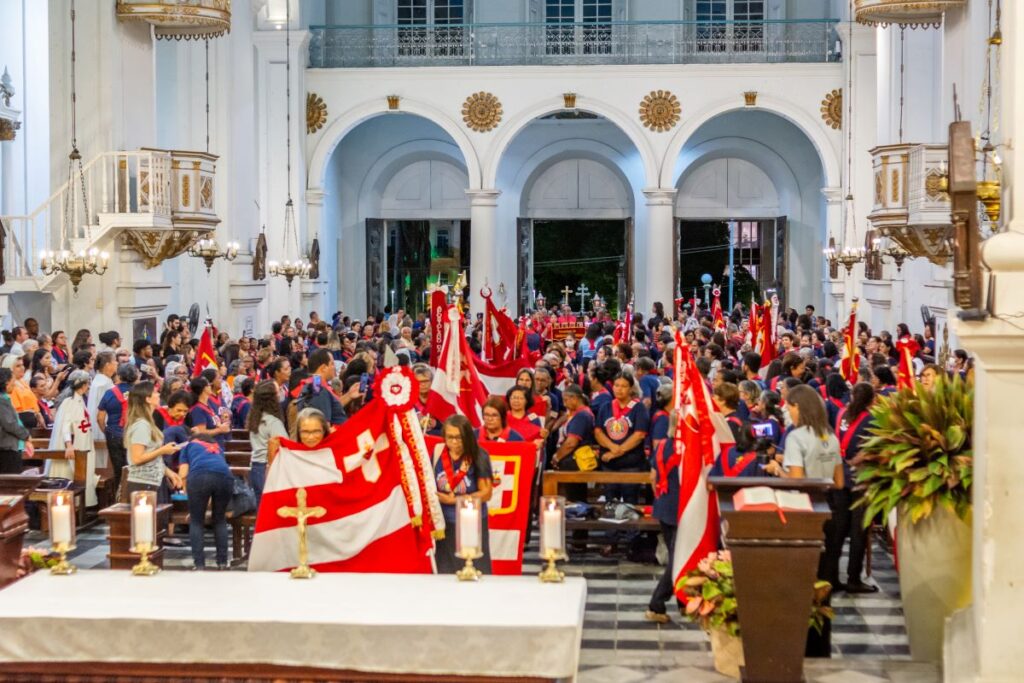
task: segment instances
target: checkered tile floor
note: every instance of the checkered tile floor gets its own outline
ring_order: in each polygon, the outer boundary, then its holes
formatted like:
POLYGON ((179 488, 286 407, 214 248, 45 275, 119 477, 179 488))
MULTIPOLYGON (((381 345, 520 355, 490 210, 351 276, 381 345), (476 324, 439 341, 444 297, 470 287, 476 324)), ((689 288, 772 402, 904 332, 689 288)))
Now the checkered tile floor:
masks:
MULTIPOLYGON (((665 626, 646 622, 643 617, 651 592, 663 568, 587 553, 577 555, 563 567, 567 574, 586 577, 588 589, 579 679, 580 683, 632 683, 642 681, 707 683, 732 680, 713 672, 707 636, 696 626, 679 618, 670 605, 673 621, 665 626)), ((832 659, 806 661, 808 683, 930 683, 942 680, 936 663, 911 662, 900 600, 898 582, 891 558, 882 546, 875 543, 872 580, 881 587, 878 593, 854 596, 839 594, 832 599, 836 614, 832 634, 832 659)), ((80 568, 106 568, 106 528, 100 525, 80 534, 73 560, 80 568)), ((193 566, 186 536, 178 536, 185 545, 165 548, 164 569, 186 569, 193 566)), ((537 573, 541 567, 535 547, 528 546, 523 573, 537 573)), ((214 566, 212 535, 206 534, 207 566, 214 566)), ((46 539, 35 531, 26 540, 31 545, 43 545, 46 539)))

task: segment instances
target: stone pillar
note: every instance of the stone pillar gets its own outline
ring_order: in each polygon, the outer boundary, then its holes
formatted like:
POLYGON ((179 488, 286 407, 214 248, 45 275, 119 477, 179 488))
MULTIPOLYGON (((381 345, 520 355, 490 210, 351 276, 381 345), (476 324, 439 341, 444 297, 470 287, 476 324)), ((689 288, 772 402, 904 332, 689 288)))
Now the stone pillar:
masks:
MULTIPOLYGON (((320 240, 319 278, 302 281, 302 312, 303 320, 308 319, 310 311, 316 311, 322 319, 331 319, 324 309, 330 305, 327 289, 329 283, 337 281, 334 250, 325 249, 324 241, 320 240)), ((311 247, 314 238, 319 238, 323 219, 323 202, 325 193, 321 190, 308 190, 305 192, 306 210, 307 243, 311 247)))
MULTIPOLYGON (((1024 176, 1016 178, 1022 165, 1020 145, 1007 147, 1003 172, 1005 229, 982 244, 982 260, 990 270, 991 317, 982 322, 953 321, 953 329, 976 360, 974 433, 972 605, 953 616, 946 628, 944 675, 948 683, 1008 683, 1021 680, 1020 666, 1013 654, 1018 646, 1017 632, 1024 607, 1024 499, 1020 492, 1024 481, 1024 460, 1020 456, 1020 397, 1024 388, 1024 322, 1019 316, 1024 307, 1024 213, 1015 210, 1024 205, 1024 176)), ((1010 141, 1024 129, 1024 69, 1003 70, 1002 75, 1002 141, 1010 141)), ((1019 44, 1024 35, 1024 7, 1019 3, 1003 3, 1003 64, 1016 64, 1024 55, 1019 44)), ((979 56, 984 46, 971 48, 979 56)))
MULTIPOLYGON (((483 285, 485 280, 494 288, 498 280, 497 227, 497 202, 501 191, 494 189, 472 189, 465 192, 470 197, 471 242, 469 283, 471 311, 473 315, 484 312, 483 302, 478 294, 483 285)), ((514 253, 507 258, 516 258, 514 253)))
MULTIPOLYGON (((674 235, 674 202, 677 189, 651 188, 643 190, 646 200, 646 222, 641 226, 637 226, 637 234, 634 240, 635 247, 633 272, 635 293, 634 311, 643 313, 646 319, 655 301, 661 302, 667 311, 673 311, 673 302, 677 283, 673 271, 675 242, 674 235)), ((620 307, 624 310, 626 302, 620 302, 620 307)))
MULTIPOLYGON (((841 266, 839 276, 835 279, 831 278, 827 260, 823 259, 823 290, 825 294, 823 315, 835 324, 840 325, 840 319, 848 309, 848 303, 845 299, 846 290, 843 279, 844 274, 841 266)), ((837 248, 841 248, 839 241, 842 235, 843 205, 844 191, 842 187, 824 187, 821 191, 826 201, 825 222, 826 220, 825 241, 822 248, 827 247, 829 237, 834 237, 837 241, 837 248)))

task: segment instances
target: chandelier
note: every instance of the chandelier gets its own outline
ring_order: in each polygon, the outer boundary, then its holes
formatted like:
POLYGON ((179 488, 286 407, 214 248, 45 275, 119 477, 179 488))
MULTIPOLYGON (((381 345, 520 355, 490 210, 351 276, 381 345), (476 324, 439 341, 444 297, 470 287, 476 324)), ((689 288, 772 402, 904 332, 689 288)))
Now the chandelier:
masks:
POLYGON ((228 242, 223 250, 214 238, 204 238, 199 240, 189 248, 188 252, 189 256, 202 259, 206 267, 207 273, 210 273, 213 264, 218 258, 222 258, 229 262, 234 261, 238 254, 240 246, 238 242, 228 242))
POLYGON ((268 264, 268 271, 271 276, 279 276, 285 278, 290 289, 295 277, 303 278, 308 276, 312 268, 310 261, 304 256, 300 255, 294 260, 288 259, 289 235, 292 236, 296 254, 300 254, 298 232, 295 221, 293 200, 291 194, 291 130, 290 126, 291 116, 291 96, 290 65, 291 61, 290 44, 290 3, 286 3, 286 119, 287 151, 286 163, 287 169, 287 198, 283 231, 283 250, 286 258, 280 262, 272 260, 268 264))
MULTIPOLYGON (((69 230, 78 237, 75 227, 80 213, 84 221, 84 225, 88 225, 90 218, 83 167, 80 153, 77 147, 76 84, 76 23, 75 4, 72 0, 71 7, 71 142, 72 150, 69 155, 68 176, 64 201, 61 239, 65 246, 70 246, 69 230), (81 206, 78 205, 77 190, 81 190, 81 206)), ((109 255, 94 248, 88 250, 82 249, 73 252, 70 248, 64 248, 59 252, 43 250, 40 256, 40 268, 44 275, 66 274, 72 283, 74 294, 78 293, 79 286, 84 276, 89 274, 102 275, 108 270, 109 255)))
POLYGON ((893 264, 897 266, 897 272, 901 272, 903 263, 911 256, 910 252, 895 244, 890 245, 884 248, 881 245, 883 241, 879 238, 873 238, 872 243, 871 251, 868 256, 876 255, 879 259, 889 258, 893 264))

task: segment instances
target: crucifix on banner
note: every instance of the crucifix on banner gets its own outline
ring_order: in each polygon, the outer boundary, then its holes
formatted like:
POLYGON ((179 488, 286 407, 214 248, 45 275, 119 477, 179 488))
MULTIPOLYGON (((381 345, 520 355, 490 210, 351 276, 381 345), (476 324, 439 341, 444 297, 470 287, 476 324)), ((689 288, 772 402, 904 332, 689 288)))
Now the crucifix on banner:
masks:
POLYGON ((581 305, 580 310, 581 314, 585 311, 586 307, 586 302, 587 296, 590 292, 589 288, 585 284, 581 283, 581 284, 576 291, 576 295, 580 297, 581 301, 581 305))
POLYGON ((562 303, 567 306, 571 303, 569 300, 570 296, 574 291, 566 285, 561 292, 563 295, 563 299, 562 303))

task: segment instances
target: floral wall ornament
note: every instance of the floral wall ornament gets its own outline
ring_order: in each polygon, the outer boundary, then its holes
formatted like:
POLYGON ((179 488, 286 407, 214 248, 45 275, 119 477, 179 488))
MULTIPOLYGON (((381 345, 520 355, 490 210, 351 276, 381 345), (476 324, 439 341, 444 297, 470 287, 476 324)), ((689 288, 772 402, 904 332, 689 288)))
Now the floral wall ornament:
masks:
POLYGON ((463 119, 467 126, 477 132, 487 132, 495 128, 501 120, 503 112, 502 106, 497 97, 490 93, 481 91, 471 95, 465 100, 462 110, 463 119))
POLYGON ((823 121, 833 129, 839 129, 842 125, 843 94, 841 89, 835 89, 828 93, 822 101, 820 110, 823 121))
POLYGON ((669 91, 657 90, 645 96, 640 105, 639 110, 640 119, 644 126, 656 132, 664 132, 670 130, 680 120, 681 106, 676 96, 669 91))
POLYGON ((326 104, 322 98, 315 93, 311 92, 307 94, 306 109, 306 114, 307 134, 315 133, 325 125, 328 113, 326 104))

